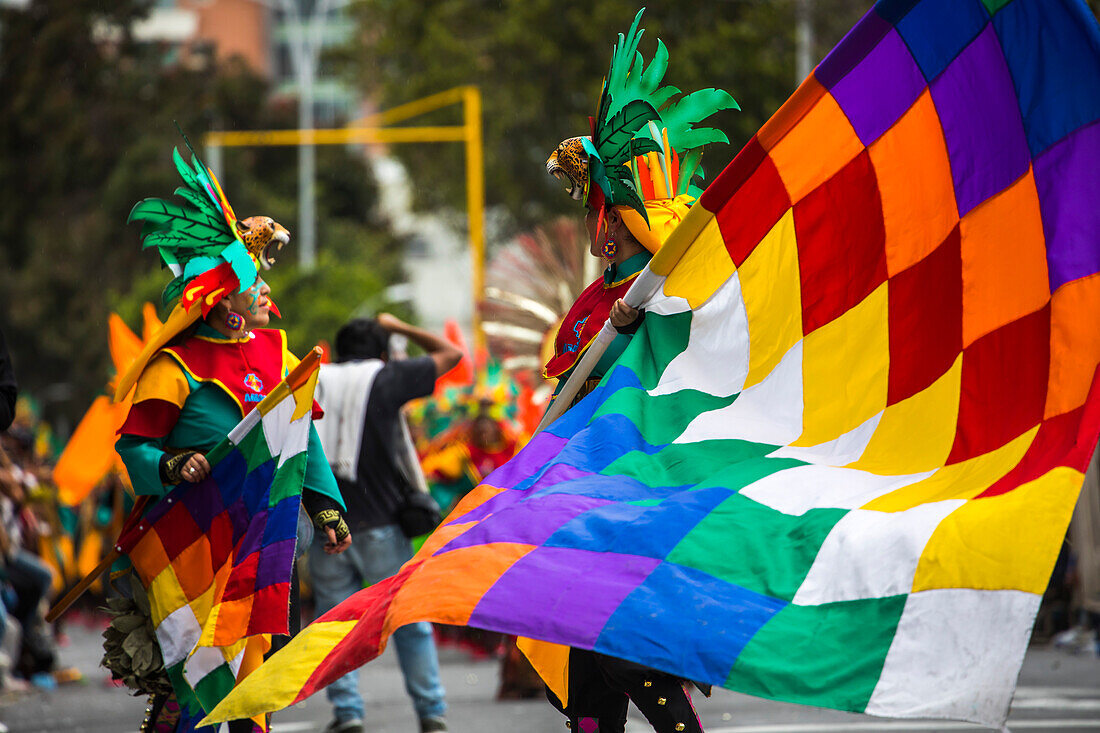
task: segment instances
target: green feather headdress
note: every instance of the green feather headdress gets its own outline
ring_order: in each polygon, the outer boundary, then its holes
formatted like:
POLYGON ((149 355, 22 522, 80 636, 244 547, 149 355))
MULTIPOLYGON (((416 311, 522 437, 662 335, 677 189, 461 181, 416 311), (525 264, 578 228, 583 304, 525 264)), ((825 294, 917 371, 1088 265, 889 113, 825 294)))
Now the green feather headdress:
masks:
POLYGON ((661 84, 668 66, 669 54, 663 42, 658 39, 656 51, 648 66, 638 49, 644 30, 639 27, 644 7, 637 14, 628 33, 619 35, 602 89, 591 137, 573 138, 562 143, 547 164, 548 172, 572 184, 571 194, 576 198, 594 197, 607 206, 630 206, 648 222, 643 201, 656 198, 671 198, 684 193, 699 194, 693 181, 699 168, 703 145, 713 142, 729 143, 726 135, 718 129, 698 125, 706 118, 723 109, 739 109, 737 102, 726 91, 710 88, 683 95, 677 87, 661 84), (574 163, 579 157, 587 160, 587 170, 577 170, 574 163))
POLYGON ((173 192, 182 200, 178 203, 156 198, 147 198, 135 204, 127 221, 142 221, 143 248, 155 247, 174 277, 166 287, 162 295, 165 305, 180 297, 186 309, 199 302, 204 315, 222 297, 232 292, 243 292, 253 285, 257 271, 257 263, 242 240, 237 219, 214 174, 204 166, 185 137, 184 139, 192 155, 189 165, 177 150, 172 151, 175 165, 184 183, 173 192))

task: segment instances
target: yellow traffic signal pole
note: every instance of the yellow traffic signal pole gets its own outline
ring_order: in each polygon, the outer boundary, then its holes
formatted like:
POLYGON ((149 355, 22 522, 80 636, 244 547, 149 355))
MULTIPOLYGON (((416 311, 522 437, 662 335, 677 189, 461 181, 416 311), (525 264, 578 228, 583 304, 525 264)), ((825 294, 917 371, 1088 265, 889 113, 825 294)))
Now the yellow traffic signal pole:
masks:
POLYGON ((359 143, 366 144, 392 144, 442 142, 461 142, 465 145, 467 206, 472 272, 473 308, 472 313, 475 345, 481 347, 485 344, 478 307, 484 286, 484 165, 480 89, 475 86, 462 86, 425 97, 354 122, 349 127, 336 129, 241 131, 214 131, 207 133, 203 141, 214 169, 220 168, 220 149, 226 147, 324 145, 359 143), (453 104, 463 104, 463 124, 455 126, 394 127, 386 126, 453 104))

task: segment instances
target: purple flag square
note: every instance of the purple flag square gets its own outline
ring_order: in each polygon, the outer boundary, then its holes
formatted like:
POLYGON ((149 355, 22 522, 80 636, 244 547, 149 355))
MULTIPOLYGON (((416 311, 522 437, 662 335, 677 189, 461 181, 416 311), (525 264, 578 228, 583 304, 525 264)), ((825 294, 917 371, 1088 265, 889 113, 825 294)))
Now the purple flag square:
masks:
POLYGON ((608 500, 572 494, 551 494, 526 497, 505 507, 498 507, 497 511, 481 519, 479 523, 446 544, 439 552, 443 552, 462 547, 469 547, 494 542, 511 542, 523 544, 541 545, 565 523, 590 510, 612 502, 608 500))
POLYGON ((519 485, 539 470, 562 450, 569 440, 544 431, 537 435, 514 457, 487 477, 481 483, 500 488, 523 488, 519 485))
POLYGON ((940 118, 950 159, 959 215, 963 216, 975 207, 1006 188, 1026 172, 1030 164, 1030 156, 1013 82, 993 27, 989 25, 944 71, 931 85, 931 94, 940 118))
POLYGON ((826 89, 830 89, 861 61, 892 26, 873 10, 870 10, 844 37, 840 42, 825 58, 814 71, 814 75, 826 89))
POLYGON ((241 539, 236 551, 238 557, 245 557, 252 553, 260 550, 263 546, 263 541, 268 515, 266 510, 252 516, 248 521, 247 528, 244 535, 241 539))
POLYGON ((208 532, 213 519, 224 511, 221 493, 218 486, 212 478, 208 478, 207 480, 191 485, 191 490, 183 494, 182 498, 186 507, 197 524, 204 532, 208 532))
POLYGON ((1100 158, 1100 122, 1078 130, 1050 148, 1035 160, 1034 173, 1046 240, 1050 288, 1052 293, 1062 284, 1100 271, 1100 251, 1095 244, 1100 230, 1100 175, 1097 171, 1097 162, 1100 158))
POLYGON ((516 562, 483 596, 468 621, 469 626, 504 629, 512 633, 553 642, 592 647, 608 619, 621 603, 662 561, 652 558, 565 548, 539 547, 516 562), (580 588, 599 588, 599 593, 581 592, 580 588))
POLYGON ((296 540, 293 538, 265 546, 259 556, 255 582, 255 590, 279 583, 286 582, 290 579, 296 540))
POLYGON ((893 125, 915 101, 926 87, 926 82, 907 47, 895 30, 890 30, 861 62, 832 88, 831 92, 850 121, 863 144, 868 146, 893 125))

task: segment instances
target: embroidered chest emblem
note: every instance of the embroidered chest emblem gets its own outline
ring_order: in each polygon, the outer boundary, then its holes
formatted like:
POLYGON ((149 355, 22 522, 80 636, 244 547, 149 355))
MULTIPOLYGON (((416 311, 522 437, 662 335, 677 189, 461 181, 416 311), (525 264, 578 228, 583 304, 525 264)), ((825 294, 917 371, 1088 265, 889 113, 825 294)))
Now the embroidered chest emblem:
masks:
POLYGON ((573 339, 565 344, 563 349, 563 353, 571 353, 575 352, 579 349, 581 340, 581 333, 585 324, 588 320, 588 316, 585 316, 577 321, 573 328, 573 339))
POLYGON ((262 380, 253 372, 249 372, 244 378, 243 383, 246 388, 256 393, 260 393, 263 389, 263 385, 262 380))

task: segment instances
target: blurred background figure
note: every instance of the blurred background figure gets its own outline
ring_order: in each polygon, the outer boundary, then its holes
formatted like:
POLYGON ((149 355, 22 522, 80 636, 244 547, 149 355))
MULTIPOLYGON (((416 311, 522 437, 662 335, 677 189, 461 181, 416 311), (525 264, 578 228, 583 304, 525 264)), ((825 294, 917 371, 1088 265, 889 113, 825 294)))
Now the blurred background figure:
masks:
POLYGON ((1081 653, 1100 658, 1100 447, 1091 460, 1063 547, 1044 601, 1045 613, 1041 613, 1036 625, 1036 635, 1042 634, 1043 630, 1062 629, 1052 636, 1054 647, 1073 653, 1081 653))
POLYGON ((15 415, 17 392, 17 386, 11 359, 6 340, 2 331, 0 331, 0 430, 6 430, 11 424, 15 415))
MULTIPOLYGON (((463 354, 443 337, 411 325, 385 312, 376 319, 354 319, 341 328, 335 338, 336 363, 322 365, 316 394, 326 414, 319 427, 323 445, 348 507, 348 518, 356 542, 341 556, 328 556, 315 545, 309 555, 309 568, 318 617, 359 590, 394 574, 413 555, 409 538, 429 532, 439 520, 438 509, 428 495, 402 409, 408 401, 431 394, 438 377, 457 366, 463 354), (407 359, 394 358, 390 335, 403 336, 424 350, 425 356, 407 359)), ((392 636, 408 690, 423 733, 446 730, 446 705, 431 624, 421 622, 401 627, 392 636)), ((365 705, 358 688, 358 674, 355 670, 329 686, 325 692, 333 707, 334 718, 326 729, 327 733, 359 733, 364 730, 365 705)))
POLYGON ((52 674, 57 664, 57 646, 53 631, 44 621, 45 605, 54 592, 55 576, 40 554, 52 532, 46 518, 51 512, 53 499, 49 465, 36 452, 33 434, 33 418, 25 401, 10 432, 0 437, 0 596, 3 600, 4 648, 11 650, 11 657, 3 660, 5 668, 0 684, 19 688, 19 679, 49 690, 56 686, 52 674), (15 675, 15 679, 8 677, 8 670, 15 675))

